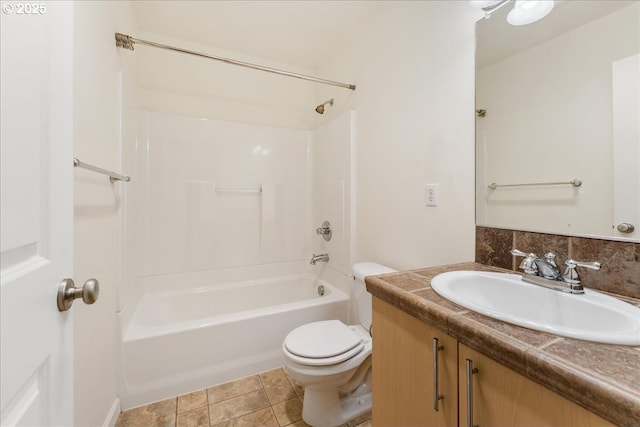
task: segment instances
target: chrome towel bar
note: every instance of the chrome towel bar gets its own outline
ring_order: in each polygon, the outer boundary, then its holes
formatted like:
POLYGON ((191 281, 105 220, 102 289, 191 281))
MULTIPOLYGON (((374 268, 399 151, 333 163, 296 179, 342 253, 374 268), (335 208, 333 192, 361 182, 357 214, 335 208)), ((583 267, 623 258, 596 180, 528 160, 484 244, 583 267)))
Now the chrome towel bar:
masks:
POLYGON ((575 187, 579 187, 582 185, 582 181, 576 178, 570 181, 560 182, 555 182, 533 183, 507 184, 497 184, 494 182, 487 186, 491 189, 496 189, 502 187, 510 187, 529 186, 533 186, 556 185, 566 185, 570 184, 575 187))
POLYGON ((73 163, 74 167, 78 167, 109 176, 110 178, 110 182, 121 181, 129 182, 132 179, 128 176, 123 175, 86 163, 81 161, 77 158, 73 158, 73 163))

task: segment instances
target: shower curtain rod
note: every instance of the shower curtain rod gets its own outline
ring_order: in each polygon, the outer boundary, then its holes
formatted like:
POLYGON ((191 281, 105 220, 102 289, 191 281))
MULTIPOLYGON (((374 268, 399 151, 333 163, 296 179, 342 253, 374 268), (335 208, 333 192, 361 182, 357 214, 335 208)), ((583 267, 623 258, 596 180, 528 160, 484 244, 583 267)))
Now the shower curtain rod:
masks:
POLYGON ((206 54, 149 41, 143 40, 119 33, 115 33, 116 46, 134 51, 134 43, 165 49, 169 50, 224 62, 230 64, 282 75, 310 81, 330 85, 336 86, 352 90, 356 89, 355 85, 309 76, 292 72, 245 62, 235 60, 206 54))

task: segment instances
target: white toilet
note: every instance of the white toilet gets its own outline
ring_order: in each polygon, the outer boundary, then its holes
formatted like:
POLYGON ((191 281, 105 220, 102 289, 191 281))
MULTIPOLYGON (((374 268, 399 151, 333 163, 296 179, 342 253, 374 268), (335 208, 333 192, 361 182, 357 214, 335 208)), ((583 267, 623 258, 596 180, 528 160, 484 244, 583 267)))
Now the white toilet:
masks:
POLYGON ((337 320, 320 321, 306 324, 295 329, 288 334, 283 343, 284 366, 289 375, 305 387, 302 417, 305 422, 315 427, 331 427, 340 425, 358 417, 371 409, 371 364, 372 342, 370 332, 372 317, 371 296, 366 290, 364 280, 365 276, 395 272, 392 268, 370 262, 364 262, 353 265, 354 283, 354 296, 359 324, 348 326, 337 320))

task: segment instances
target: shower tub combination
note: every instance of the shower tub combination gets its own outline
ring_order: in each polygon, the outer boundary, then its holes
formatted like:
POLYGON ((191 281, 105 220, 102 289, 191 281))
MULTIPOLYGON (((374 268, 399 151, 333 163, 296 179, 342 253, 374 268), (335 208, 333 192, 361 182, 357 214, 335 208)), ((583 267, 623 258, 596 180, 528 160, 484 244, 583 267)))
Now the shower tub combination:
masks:
POLYGON ((344 290, 310 273, 289 275, 196 287, 192 286, 185 288, 178 277, 173 287, 184 290, 170 290, 171 286, 144 286, 162 289, 141 294, 120 315, 122 338, 121 362, 123 373, 120 393, 122 409, 126 409, 197 390, 282 366, 281 345, 286 335, 294 328, 309 322, 328 319, 337 319, 348 323, 349 296, 344 290))

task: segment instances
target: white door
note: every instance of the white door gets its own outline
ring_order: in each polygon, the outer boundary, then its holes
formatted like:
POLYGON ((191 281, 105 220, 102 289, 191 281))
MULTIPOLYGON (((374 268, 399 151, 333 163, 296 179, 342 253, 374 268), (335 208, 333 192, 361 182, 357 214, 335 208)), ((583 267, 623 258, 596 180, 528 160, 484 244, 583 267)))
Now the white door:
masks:
POLYGON ((0 207, 1 231, 0 236, 1 338, 1 425, 49 425, 70 426, 73 422, 73 334, 72 311, 63 313, 57 310, 56 296, 58 284, 72 273, 72 236, 73 214, 72 196, 73 120, 73 39, 73 5, 65 1, 35 2, 1 2, 1 106, 0 119, 1 135, 0 172, 1 198, 0 207))

